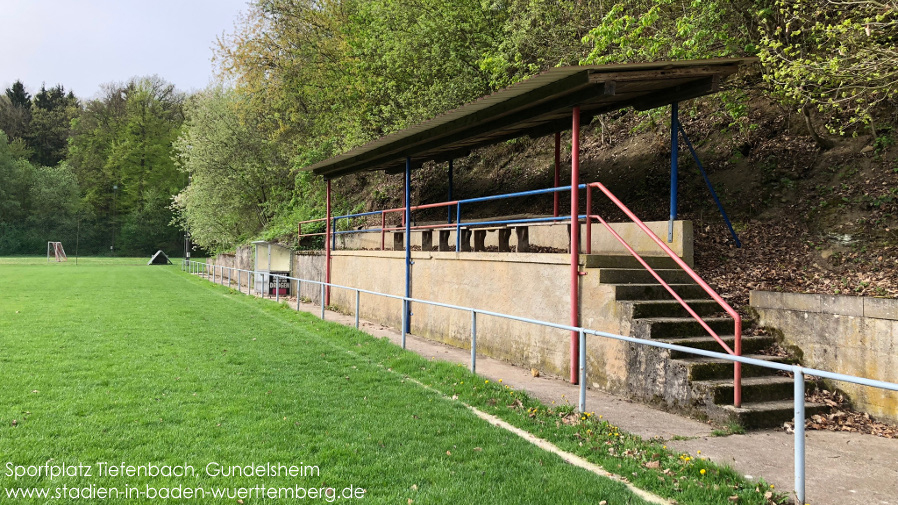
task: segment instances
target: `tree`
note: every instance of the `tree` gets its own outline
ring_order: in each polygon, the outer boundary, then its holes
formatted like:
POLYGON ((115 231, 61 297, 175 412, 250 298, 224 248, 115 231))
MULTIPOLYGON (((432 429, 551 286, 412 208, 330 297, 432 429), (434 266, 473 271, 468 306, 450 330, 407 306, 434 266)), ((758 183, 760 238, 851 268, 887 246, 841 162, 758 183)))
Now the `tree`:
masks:
POLYGON ((176 196, 173 207, 177 210, 179 222, 190 231, 194 241, 204 247, 212 249, 228 248, 238 245, 240 241, 259 232, 269 223, 280 204, 291 201, 292 179, 286 161, 279 155, 276 143, 259 134, 259 120, 253 120, 253 116, 240 111, 246 105, 241 102, 236 92, 219 86, 213 86, 193 97, 187 107, 187 120, 175 147, 181 169, 190 176, 190 185, 176 196))
POLYGON ((0 130, 4 131, 10 141, 17 139, 23 139, 28 131, 31 120, 31 110, 32 104, 31 97, 26 91, 22 82, 17 80, 11 87, 5 90, 5 95, 0 97, 0 130))
POLYGON ((81 113, 73 122, 73 134, 69 144, 69 162, 84 190, 83 199, 94 214, 106 220, 110 229, 117 229, 115 250, 133 254, 145 254, 155 249, 176 247, 179 231, 171 225, 172 213, 169 207, 171 197, 187 184, 186 177, 174 166, 172 146, 179 133, 183 117, 184 96, 171 84, 155 76, 133 79, 127 83, 105 85, 103 97, 87 103, 81 113))
POLYGON ((32 105, 31 119, 26 136, 27 143, 33 154, 31 159, 34 163, 46 166, 54 166, 65 158, 68 138, 70 134, 71 121, 79 112, 79 103, 76 97, 70 91, 67 95, 62 84, 49 89, 44 86, 34 97, 32 105))
POLYGON ((810 112, 815 109, 830 119, 825 123, 832 133, 845 134, 852 126, 873 125, 877 113, 886 106, 895 108, 898 95, 898 0, 776 0, 773 7, 759 12, 763 20, 760 58, 763 64, 765 79, 772 85, 775 96, 787 104, 800 109, 805 116, 812 135, 816 135, 810 120, 810 112))
POLYGON ((6 135, 0 131, 0 186, 0 254, 39 254, 48 240, 74 240, 76 215, 79 209, 79 189, 74 175, 65 163, 52 167, 35 166, 10 150, 6 135))

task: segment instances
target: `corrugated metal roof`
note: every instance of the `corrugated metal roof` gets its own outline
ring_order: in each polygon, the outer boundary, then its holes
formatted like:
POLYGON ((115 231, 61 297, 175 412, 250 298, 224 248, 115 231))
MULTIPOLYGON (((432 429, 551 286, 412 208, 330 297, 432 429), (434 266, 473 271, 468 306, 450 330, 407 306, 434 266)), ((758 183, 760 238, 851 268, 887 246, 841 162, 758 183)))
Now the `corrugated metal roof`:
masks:
POLYGON ((754 58, 737 58, 588 66, 557 67, 406 129, 388 135, 331 158, 304 168, 329 178, 333 178, 364 170, 380 170, 397 171, 404 169, 405 159, 410 156, 414 169, 427 161, 442 161, 467 155, 472 149, 522 136, 539 136, 571 128, 571 109, 579 104, 581 111, 581 124, 587 124, 596 115, 631 106, 641 111, 716 92, 724 79, 737 71, 738 67, 758 60, 754 58))

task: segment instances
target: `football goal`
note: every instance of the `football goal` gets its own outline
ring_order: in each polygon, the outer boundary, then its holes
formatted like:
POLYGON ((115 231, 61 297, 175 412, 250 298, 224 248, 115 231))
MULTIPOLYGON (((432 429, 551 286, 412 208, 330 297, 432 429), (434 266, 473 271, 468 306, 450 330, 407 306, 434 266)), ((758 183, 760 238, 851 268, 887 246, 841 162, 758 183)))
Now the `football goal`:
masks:
POLYGON ((61 242, 48 242, 47 249, 47 261, 50 262, 51 254, 57 262, 67 261, 67 257, 61 242))

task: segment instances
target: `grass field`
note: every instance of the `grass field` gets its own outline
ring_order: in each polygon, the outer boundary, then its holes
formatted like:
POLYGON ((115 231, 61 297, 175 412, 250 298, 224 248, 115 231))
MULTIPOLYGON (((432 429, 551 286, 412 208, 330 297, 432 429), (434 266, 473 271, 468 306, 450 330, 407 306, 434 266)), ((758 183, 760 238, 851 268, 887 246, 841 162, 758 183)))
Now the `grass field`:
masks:
MULTIPOLYGON (((147 267, 145 259, 87 259, 49 266, 44 259, 0 259, 0 491, 0 503, 45 503, 46 498, 12 499, 8 493, 35 488, 71 497, 73 487, 97 497, 102 488, 118 488, 121 498, 102 500, 109 503, 156 502, 145 497, 124 499, 129 489, 161 493, 185 488, 256 489, 243 503, 287 503, 301 500, 260 498, 258 486, 293 488, 364 488, 366 503, 416 503, 644 503, 622 485, 570 465, 511 434, 475 417, 462 403, 409 379, 432 383, 439 389, 449 381, 463 394, 477 392, 476 379, 459 366, 430 363, 371 336, 192 278, 175 267, 147 267), (205 468, 210 462, 226 467, 268 463, 318 467, 320 474, 302 477, 208 476, 205 468), (192 466, 196 474, 182 477, 99 475, 100 462, 142 468, 192 466), (32 473, 82 464, 91 466, 91 476, 15 476, 17 465, 32 473)), ((208 495, 196 503, 237 503, 236 497, 215 499, 208 495)))

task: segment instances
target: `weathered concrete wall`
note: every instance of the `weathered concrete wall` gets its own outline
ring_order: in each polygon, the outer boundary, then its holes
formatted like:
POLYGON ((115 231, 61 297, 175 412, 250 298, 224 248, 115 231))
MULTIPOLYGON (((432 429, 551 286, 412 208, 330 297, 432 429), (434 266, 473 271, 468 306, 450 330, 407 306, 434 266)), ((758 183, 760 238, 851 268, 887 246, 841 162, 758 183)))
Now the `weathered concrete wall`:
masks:
POLYGON ((251 270, 253 267, 253 250, 252 246, 242 246, 237 248, 234 253, 225 253, 217 255, 215 258, 209 258, 206 263, 232 268, 237 268, 251 270))
MULTIPOLYGON (((531 246, 548 247, 560 250, 568 250, 570 242, 569 223, 529 224, 529 242, 531 246)), ((612 228, 641 255, 650 256, 665 256, 664 252, 640 229, 633 223, 611 223, 612 228)), ((673 242, 666 244, 689 265, 693 266, 693 230, 691 221, 674 221, 673 242)), ((381 232, 357 232, 337 235, 337 249, 348 250, 379 250, 381 246, 381 232)), ((629 254, 623 246, 599 223, 592 223, 592 254, 629 254)), ((645 223, 653 233, 667 243, 668 221, 657 221, 645 223)), ((486 247, 498 246, 498 232, 488 231, 485 242, 486 247)), ((422 237, 421 231, 413 231, 411 239, 412 246, 421 247, 422 237)), ((386 250, 392 250, 394 241, 392 232, 387 232, 383 240, 386 250)), ((581 242, 581 252, 585 252, 586 236, 586 225, 582 223, 580 232, 581 242)), ((450 231, 450 244, 455 245, 455 231, 450 231)), ((436 246, 438 232, 434 232, 433 245, 436 246)), ((516 245, 516 238, 513 234, 511 241, 511 245, 516 245)))
MULTIPOLYGON (((861 297, 815 295, 752 291, 750 305, 758 314, 761 325, 774 328, 780 332, 786 345, 799 348, 802 353, 802 363, 807 366, 852 375, 898 383, 898 300, 861 297)), ((857 408, 879 418, 898 424, 898 393, 837 381, 834 386, 846 392, 857 408)))
MULTIPOLYGON (((294 253, 293 269, 292 276, 299 279, 304 279, 320 281, 325 281, 325 276, 324 268, 325 262, 325 257, 323 253, 315 252, 294 253)), ((320 285, 308 283, 301 283, 299 294, 303 300, 309 300, 316 304, 320 303, 320 285)), ((292 292, 296 294, 296 289, 294 285, 292 292)))
MULTIPOLYGON (((412 297, 427 300, 564 324, 568 324, 570 315, 569 256, 565 254, 522 254, 427 252, 412 253, 412 297)), ((567 376, 569 372, 570 350, 570 332, 479 314, 477 321, 478 352, 549 373, 567 376)), ((332 283, 396 295, 404 295, 404 251, 335 251, 332 258, 332 283)), ((470 347, 471 312, 412 303, 412 333, 460 347, 470 347)), ((626 383, 626 346, 616 341, 590 337, 587 347, 591 383, 597 387, 614 388, 626 383)), ((582 323, 590 328, 617 333, 621 331, 615 303, 609 287, 598 283, 598 277, 586 275, 581 286, 582 323)), ((360 297, 361 317, 395 327, 401 325, 401 301, 363 293, 360 297)), ((324 263, 322 255, 303 255, 295 257, 296 277, 312 279, 321 278, 324 263)), ((355 294, 352 290, 334 289, 330 303, 345 312, 354 312, 355 294)), ((307 292, 304 286, 303 295, 317 301, 319 294, 307 292)))
POLYGON ((223 253, 218 255, 214 258, 209 258, 206 263, 224 267, 246 269, 251 270, 253 267, 253 250, 252 246, 242 246, 237 248, 234 253, 223 253))

